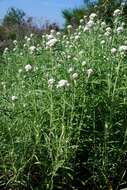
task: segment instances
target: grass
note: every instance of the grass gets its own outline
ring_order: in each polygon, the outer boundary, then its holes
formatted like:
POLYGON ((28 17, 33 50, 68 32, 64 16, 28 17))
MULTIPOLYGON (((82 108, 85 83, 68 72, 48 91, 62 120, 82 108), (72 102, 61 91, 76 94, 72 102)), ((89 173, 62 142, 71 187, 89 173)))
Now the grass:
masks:
POLYGON ((14 42, 16 47, 12 50, 6 50, 1 57, 0 72, 0 152, 0 188, 10 190, 29 189, 38 190, 36 189, 51 190, 64 189, 71 190, 86 189, 90 190, 95 189, 118 189, 120 185, 125 183, 127 178, 126 172, 127 132, 127 77, 126 50, 119 51, 119 47, 126 43, 126 37, 127 33, 126 29, 118 35, 116 31, 118 23, 113 27, 110 36, 104 36, 107 26, 101 28, 101 22, 94 21, 95 24, 89 32, 84 32, 84 24, 82 23, 77 30, 73 32, 69 29, 68 34, 52 34, 57 41, 50 45, 46 45, 48 36, 44 35, 40 41, 35 36, 27 37, 21 42, 14 42), (112 54, 111 49, 116 47, 116 52, 112 54), (62 80, 66 80, 61 83, 58 82, 62 80))

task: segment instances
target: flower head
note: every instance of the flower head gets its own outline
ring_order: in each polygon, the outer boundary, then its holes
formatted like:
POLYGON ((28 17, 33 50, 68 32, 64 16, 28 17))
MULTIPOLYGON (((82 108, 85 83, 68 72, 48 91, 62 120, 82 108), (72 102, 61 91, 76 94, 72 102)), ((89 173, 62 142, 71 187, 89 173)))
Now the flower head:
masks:
POLYGON ((53 83, 56 81, 52 78, 48 80, 48 87, 51 88, 52 88, 53 84, 53 83))
POLYGON ((16 96, 12 96, 11 99, 13 101, 15 101, 19 98, 16 96))
POLYGON ((127 52, 127 45, 123 45, 119 47, 119 51, 122 52, 127 52))
POLYGON ((83 23, 85 21, 82 19, 80 19, 80 23, 83 23))
POLYGON ((91 13, 89 17, 91 21, 92 20, 94 19, 98 16, 97 15, 96 13, 91 13))
POLYGON ((71 66, 68 71, 68 73, 74 72, 72 71, 74 70, 71 66))
POLYGON ((50 48, 54 46, 56 44, 57 40, 56 38, 52 38, 54 39, 50 39, 46 44, 46 46, 50 48))
POLYGON ((122 33, 124 30, 123 26, 121 26, 116 29, 116 30, 118 34, 122 33))
POLYGON ((30 53, 32 54, 36 49, 36 47, 34 46, 30 46, 29 49, 30 53))
POLYGON ((72 25, 68 25, 67 28, 69 30, 73 29, 72 28, 72 25))
POLYGON ((120 9, 116 9, 113 14, 114 17, 118 17, 117 16, 121 15, 121 10, 120 9))
POLYGON ((82 66, 85 66, 86 65, 86 61, 83 61, 82 64, 82 66))
POLYGON ((72 76, 72 80, 73 78, 74 80, 78 78, 78 73, 74 73, 72 76))
POLYGON ((100 43, 103 45, 104 43, 105 45, 105 40, 102 40, 100 43))
POLYGON ((91 68, 87 70, 87 71, 88 79, 93 72, 93 68, 92 70, 91 68))
POLYGON ((68 87, 69 85, 68 81, 66 80, 60 80, 58 83, 57 88, 68 87))
POLYGON ((28 72, 28 71, 32 70, 32 66, 29 64, 28 63, 25 67, 26 72, 28 72))
POLYGON ((86 26, 90 29, 91 28, 95 25, 95 22, 93 20, 89 20, 86 26))
POLYGON ((116 48, 112 48, 111 51, 112 54, 114 54, 118 51, 117 50, 116 48))
POLYGON ((106 23, 104 22, 102 22, 101 25, 102 28, 106 27, 106 23))

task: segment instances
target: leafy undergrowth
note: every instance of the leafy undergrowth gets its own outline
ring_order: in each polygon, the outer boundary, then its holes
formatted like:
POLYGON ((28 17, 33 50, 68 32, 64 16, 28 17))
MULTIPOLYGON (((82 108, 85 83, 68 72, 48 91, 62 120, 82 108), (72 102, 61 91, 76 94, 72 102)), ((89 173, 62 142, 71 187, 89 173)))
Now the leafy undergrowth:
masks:
POLYGON ((118 190, 127 180, 126 168, 127 166, 127 76, 127 31, 120 15, 120 10, 116 10, 114 17, 114 26, 111 28, 101 21, 97 19, 94 13, 87 18, 82 19, 79 28, 74 31, 68 25, 68 32, 66 35, 52 30, 50 35, 43 35, 41 40, 32 35, 25 37, 24 41, 20 42, 14 41, 14 49, 10 50, 6 48, 1 58, 0 69, 0 163, 0 189, 13 190, 39 190, 58 190, 62 189, 71 190, 102 190, 113 189, 118 190))

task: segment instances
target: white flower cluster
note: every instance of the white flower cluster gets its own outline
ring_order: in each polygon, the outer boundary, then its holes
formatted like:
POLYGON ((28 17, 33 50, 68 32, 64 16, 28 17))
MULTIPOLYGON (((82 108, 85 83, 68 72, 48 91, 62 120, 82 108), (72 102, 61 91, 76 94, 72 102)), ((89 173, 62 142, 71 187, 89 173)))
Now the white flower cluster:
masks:
POLYGON ((116 30, 117 34, 119 34, 123 32, 124 30, 123 26, 119 26, 116 30))
POLYGON ((121 45, 119 48, 119 52, 127 53, 127 45, 121 45))
POLYGON ((70 67, 68 71, 68 73, 72 73, 74 69, 71 67, 70 67))
POLYGON ((52 77, 51 79, 48 80, 48 87, 51 88, 52 88, 55 81, 52 77))
POLYGON ((28 43, 31 41, 31 38, 27 36, 24 37, 26 38, 24 38, 27 44, 28 43))
POLYGON ((12 96, 11 99, 13 102, 19 99, 18 98, 17 96, 16 96, 12 96))
POLYGON ((101 27, 104 28, 106 27, 106 23, 105 22, 101 22, 101 27))
POLYGON ((29 64, 28 63, 25 67, 26 72, 31 71, 32 70, 32 66, 29 64))
POLYGON ((89 20, 94 20, 97 16, 97 14, 95 13, 91 13, 89 17, 91 19, 89 20))
POLYGON ((86 65, 86 61, 83 61, 82 64, 82 66, 85 66, 86 65))
POLYGON ((84 32, 90 31, 91 27, 92 29, 95 24, 95 18, 98 16, 94 13, 91 13, 89 17, 89 20, 84 28, 84 32))
POLYGON ((87 74, 88 78, 90 77, 93 72, 93 68, 92 70, 91 68, 87 70, 87 74))
POLYGON ((9 49, 6 47, 4 50, 3 54, 6 54, 7 53, 9 49))
POLYGON ((36 48, 35 46, 30 46, 29 49, 29 53, 32 54, 35 52, 36 48))
POLYGON ((73 29, 72 28, 72 25, 68 25, 67 28, 69 30, 73 29))
POLYGON ((99 43, 102 45, 105 44, 105 40, 103 40, 99 43))
POLYGON ((58 83, 57 88, 68 87, 70 85, 68 81, 66 80, 60 80, 58 83))
POLYGON ((73 73, 72 75, 72 79, 75 80, 78 78, 78 73, 73 73))
POLYGON ((112 54, 114 54, 118 51, 117 50, 116 48, 112 48, 111 51, 112 54))
POLYGON ((103 34, 106 36, 110 36, 112 31, 111 27, 107 27, 105 30, 107 31, 103 34))
POLYGON ((50 48, 54 46, 57 42, 58 41, 55 37, 51 39, 46 43, 46 48, 50 48))
POLYGON ((14 40, 13 43, 15 45, 17 45, 17 40, 14 40))
POLYGON ((116 9, 113 14, 114 17, 120 16, 121 14, 121 10, 120 9, 116 9))

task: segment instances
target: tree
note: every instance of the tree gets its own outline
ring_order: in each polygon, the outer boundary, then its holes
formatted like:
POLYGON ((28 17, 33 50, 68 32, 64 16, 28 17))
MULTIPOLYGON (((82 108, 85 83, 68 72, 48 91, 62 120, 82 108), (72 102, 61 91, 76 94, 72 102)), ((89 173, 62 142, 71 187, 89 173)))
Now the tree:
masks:
POLYGON ((112 23, 113 11, 118 8, 120 8, 121 4, 122 3, 124 2, 125 4, 123 8, 123 16, 127 21, 127 0, 84 0, 84 6, 83 6, 79 8, 75 8, 71 10, 68 10, 66 9, 62 11, 63 16, 65 20, 65 26, 69 24, 71 24, 74 28, 74 26, 79 24, 79 20, 85 15, 88 15, 93 12, 97 13, 99 19, 105 20, 106 22, 111 24, 112 23))
POLYGON ((24 11, 20 10, 21 9, 10 8, 7 12, 5 16, 4 17, 3 21, 3 25, 7 26, 14 25, 19 25, 24 22, 24 18, 26 14, 25 15, 24 11))
POLYGON ((69 24, 70 24, 74 27, 76 27, 79 23, 80 19, 83 18, 84 15, 89 13, 92 8, 93 10, 94 4, 95 6, 95 1, 92 1, 92 2, 89 0, 84 0, 84 5, 78 8, 70 9, 71 10, 66 9, 62 11, 62 14, 65 20, 65 26, 69 24))

